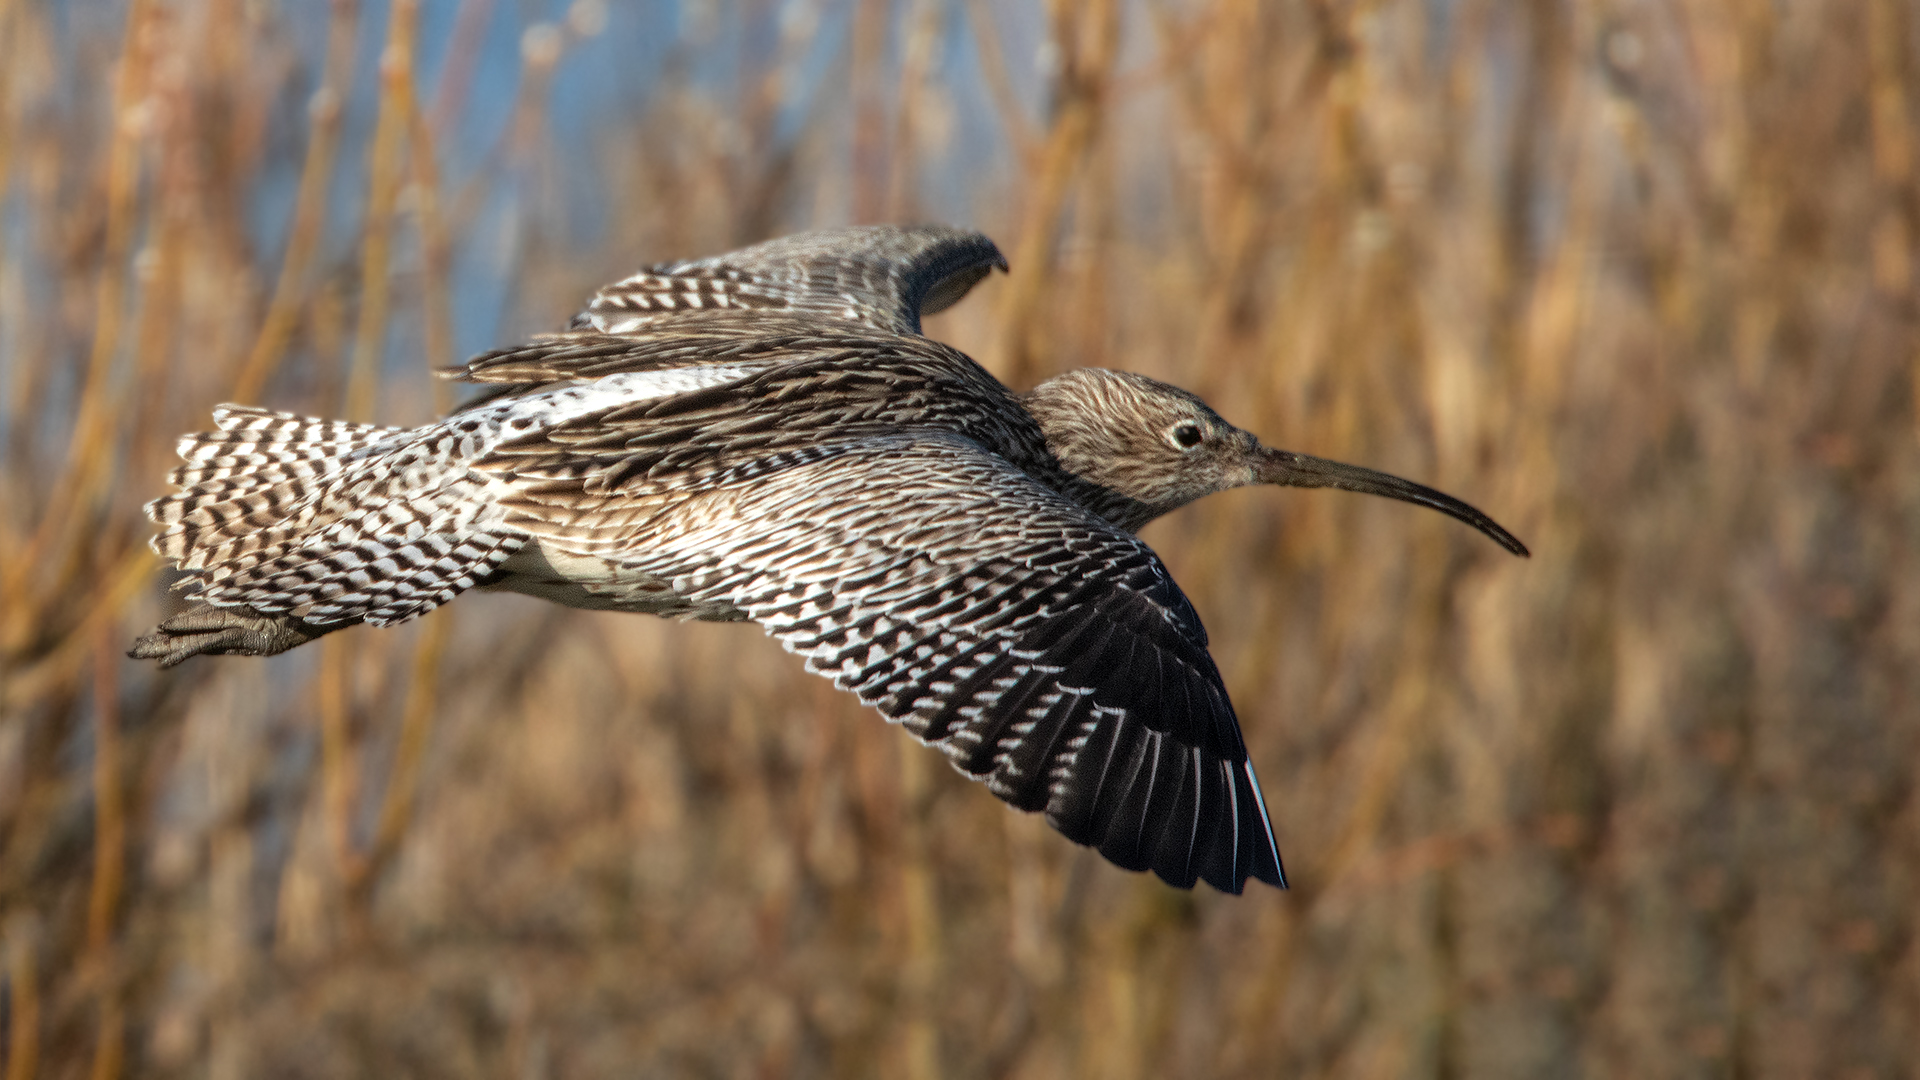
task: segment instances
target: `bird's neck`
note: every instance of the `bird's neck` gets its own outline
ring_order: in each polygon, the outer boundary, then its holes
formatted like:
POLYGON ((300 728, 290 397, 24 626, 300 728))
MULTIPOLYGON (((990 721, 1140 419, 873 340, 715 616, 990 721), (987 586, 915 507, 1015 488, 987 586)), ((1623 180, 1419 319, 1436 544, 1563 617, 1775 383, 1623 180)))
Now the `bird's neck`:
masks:
POLYGON ((1128 533, 1134 533, 1159 516, 1163 511, 1118 492, 1061 469, 1051 481, 1051 486, 1071 501, 1128 533))

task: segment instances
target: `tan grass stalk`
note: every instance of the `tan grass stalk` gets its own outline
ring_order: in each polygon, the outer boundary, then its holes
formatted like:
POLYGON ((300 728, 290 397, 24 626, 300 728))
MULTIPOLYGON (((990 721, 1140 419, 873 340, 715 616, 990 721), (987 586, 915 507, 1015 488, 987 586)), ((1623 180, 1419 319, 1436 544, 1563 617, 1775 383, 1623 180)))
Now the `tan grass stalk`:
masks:
MULTIPOLYGON (((366 925, 356 918, 363 913, 358 904, 343 903, 352 898, 363 875, 364 856, 353 836, 353 825, 359 797, 358 733, 353 729, 353 667, 359 654, 355 640, 345 633, 322 638, 319 670, 315 677, 315 701, 320 727, 320 781, 317 795, 334 885, 338 887, 349 932, 358 935, 366 925)), ((287 873, 295 872, 295 860, 288 860, 287 873)))
POLYGON ((336 0, 332 3, 322 84, 308 102, 308 145, 301 171, 287 243, 273 296, 253 345, 236 376, 233 399, 241 403, 255 402, 281 359, 308 296, 313 264, 327 220, 328 198, 336 162, 344 98, 348 92, 358 20, 356 0, 336 0))
POLYGON ((9 1004, 8 1049, 4 1080, 29 1080, 38 1074, 41 1027, 40 991, 37 953, 43 948, 39 921, 26 911, 16 911, 7 917, 5 941, 7 964, 9 1004))
POLYGON ((70 632, 60 639, 51 650, 35 659, 31 664, 9 672, 0 690, 0 711, 9 712, 43 700, 63 686, 71 684, 86 661, 98 626, 118 618, 135 596, 150 587, 158 560, 142 545, 123 553, 107 571, 98 575, 98 584, 81 592, 78 605, 85 613, 70 632))
POLYGON ((8 623, 0 640, 17 641, 22 637, 21 620, 30 619, 33 605, 19 602, 22 597, 43 591, 49 584, 46 566, 56 546, 64 553, 73 550, 72 533, 84 508, 94 497, 112 459, 115 406, 123 399, 111 391, 112 366, 119 350, 125 304, 127 261, 134 232, 140 149, 149 117, 137 107, 146 100, 155 7, 151 0, 135 0, 129 11, 113 97, 114 109, 106 175, 106 233, 95 295, 94 332, 76 419, 69 440, 61 481, 53 486, 39 526, 12 564, 0 570, 0 591, 14 600, 7 605, 8 623), (29 579, 38 577, 37 588, 29 589, 29 579))
POLYGON ((1003 376, 1016 387, 1032 383, 1040 372, 1036 326, 1056 265, 1051 253, 1073 184, 1080 177, 1102 113, 1104 86, 1115 59, 1119 38, 1119 15, 1111 0, 1095 0, 1089 4, 1057 3, 1050 5, 1052 35, 1060 56, 1060 72, 1053 89, 1055 111, 1038 158, 1037 174, 1028 180, 1021 223, 1009 260, 1012 268, 1002 303, 1003 376))
POLYGON ((114 938, 123 895, 128 832, 122 771, 117 669, 123 658, 118 625, 103 620, 95 631, 94 728, 93 778, 95 818, 93 876, 88 903, 87 928, 89 963, 97 980, 98 1023, 91 1076, 96 1080, 112 1080, 120 1074, 124 1053, 124 1021, 120 965, 114 938))
POLYGON ((367 208, 362 232, 359 316, 343 410, 349 419, 363 423, 371 419, 385 350, 391 289, 389 263, 396 207, 403 177, 402 156, 405 152, 413 95, 413 55, 419 0, 396 0, 391 6, 386 45, 380 60, 381 98, 370 157, 367 208))
POLYGON ((981 63, 981 72, 995 104, 998 117, 1021 163, 1031 170, 1037 154, 1037 138, 1013 87, 1007 67, 1000 34, 987 0, 965 0, 964 8, 981 63))
POLYGON ((853 104, 851 154, 849 169, 853 220, 857 223, 878 222, 887 210, 889 151, 886 140, 883 70, 884 51, 890 35, 894 5, 890 0, 859 0, 853 9, 851 33, 851 65, 849 74, 853 104))

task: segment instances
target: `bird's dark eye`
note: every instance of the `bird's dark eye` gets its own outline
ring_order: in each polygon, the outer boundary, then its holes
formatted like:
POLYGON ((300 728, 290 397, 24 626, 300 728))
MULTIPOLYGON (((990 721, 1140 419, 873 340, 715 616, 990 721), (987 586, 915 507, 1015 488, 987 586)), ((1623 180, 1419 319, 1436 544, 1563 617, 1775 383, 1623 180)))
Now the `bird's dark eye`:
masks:
POLYGON ((1199 445, 1203 440, 1203 434, 1199 426, 1189 421, 1175 426, 1171 432, 1171 437, 1176 446, 1183 449, 1190 449, 1199 445))

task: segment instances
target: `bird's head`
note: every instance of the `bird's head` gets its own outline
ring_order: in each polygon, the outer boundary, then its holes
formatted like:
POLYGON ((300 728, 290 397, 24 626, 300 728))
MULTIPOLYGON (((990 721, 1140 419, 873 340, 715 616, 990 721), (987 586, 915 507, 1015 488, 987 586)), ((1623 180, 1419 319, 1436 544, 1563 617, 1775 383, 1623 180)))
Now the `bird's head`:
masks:
POLYGON ((1489 517, 1459 499, 1385 473, 1263 446, 1257 437, 1228 423, 1194 394, 1141 375, 1100 369, 1079 369, 1041 383, 1021 399, 1044 433, 1050 451, 1064 470, 1090 489, 1082 494, 1104 516, 1129 532, 1204 495, 1252 484, 1336 488, 1389 497, 1433 508, 1474 526, 1512 553, 1528 555, 1527 547, 1489 517))

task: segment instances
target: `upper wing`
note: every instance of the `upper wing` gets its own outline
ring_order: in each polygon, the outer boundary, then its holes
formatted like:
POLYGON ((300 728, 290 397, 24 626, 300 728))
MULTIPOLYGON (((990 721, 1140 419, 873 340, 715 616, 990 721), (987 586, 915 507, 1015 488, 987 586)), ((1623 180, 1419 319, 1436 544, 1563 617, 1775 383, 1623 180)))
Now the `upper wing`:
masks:
POLYGON ((776 354, 793 359, 813 352, 871 344, 877 330, 889 335, 919 335, 921 315, 949 307, 994 268, 1007 268, 996 246, 982 234, 940 225, 861 227, 797 234, 711 258, 656 265, 602 289, 564 332, 539 335, 526 343, 483 353, 441 374, 465 381, 495 384, 461 407, 466 408, 554 381, 594 378, 616 372, 660 371, 776 354))
POLYGON ((1045 811, 1053 827, 1128 869, 1150 869, 1175 886, 1190 887, 1197 878, 1236 893, 1249 875, 1280 886, 1285 878, 1260 791, 1199 620, 1156 556, 1135 538, 1095 518, 968 439, 942 431, 899 434, 834 443, 754 481, 669 493, 649 484, 645 472, 612 465, 590 474, 553 467, 586 438, 584 418, 557 444, 540 435, 503 447, 479 466, 515 476, 516 494, 505 500, 510 524, 560 544, 631 558, 688 598, 723 601, 746 612, 818 671, 946 753, 955 764, 1016 807, 1045 811))
POLYGON ((647 325, 716 309, 820 316, 904 334, 920 333, 920 317, 949 307, 994 268, 1006 269, 1006 261, 992 241, 978 232, 937 225, 897 226, 879 225, 800 233, 709 258, 659 264, 603 288, 573 320, 572 328, 626 334, 647 325))
POLYGON ((883 336, 866 327, 835 320, 781 313, 772 315, 731 310, 690 312, 670 321, 644 324, 618 334, 587 328, 540 335, 525 343, 476 355, 461 366, 442 370, 442 374, 462 381, 537 385, 558 381, 596 379, 611 374, 658 371, 770 359, 790 361, 838 353, 909 350, 914 346, 883 336))

